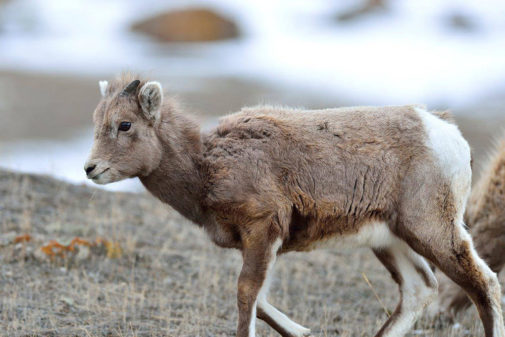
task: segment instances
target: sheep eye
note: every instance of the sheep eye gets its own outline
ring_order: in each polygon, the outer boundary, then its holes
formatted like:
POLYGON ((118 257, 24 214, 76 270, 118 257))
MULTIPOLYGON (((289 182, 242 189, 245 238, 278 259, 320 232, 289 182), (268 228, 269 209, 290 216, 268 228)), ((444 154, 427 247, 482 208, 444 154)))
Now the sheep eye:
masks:
POLYGON ((131 123, 129 122, 121 122, 118 129, 121 131, 128 131, 130 129, 131 125, 131 123))

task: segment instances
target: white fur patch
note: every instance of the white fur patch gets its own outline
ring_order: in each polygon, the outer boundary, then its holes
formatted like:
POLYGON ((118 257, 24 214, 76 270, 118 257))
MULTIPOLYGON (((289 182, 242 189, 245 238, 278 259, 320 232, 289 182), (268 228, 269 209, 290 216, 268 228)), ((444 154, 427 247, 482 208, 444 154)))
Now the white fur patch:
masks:
POLYGON ((310 330, 298 324, 290 319, 284 314, 270 304, 266 300, 259 303, 263 311, 269 316, 280 326, 285 330, 289 332, 289 334, 298 337, 310 336, 310 330))
POLYGON ((104 80, 103 81, 99 81, 99 84, 100 92, 103 98, 104 97, 106 96, 106 93, 108 85, 108 81, 104 80))
POLYGON ((383 222, 374 222, 362 226, 358 232, 354 234, 337 235, 323 241, 315 242, 311 247, 315 249, 320 248, 342 248, 347 249, 363 247, 378 248, 388 247, 394 242, 395 238, 387 225, 383 222))
POLYGON ((255 332, 256 318, 257 310, 256 305, 257 307, 257 301, 255 301, 252 311, 249 328, 249 337, 255 337, 255 332))
POLYGON ((427 145, 433 152, 445 177, 449 178, 451 182, 452 191, 454 195, 456 205, 458 212, 455 222, 462 222, 463 215, 465 207, 470 191, 472 174, 470 165, 471 157, 470 147, 467 142, 462 136, 456 125, 447 122, 421 108, 415 108, 416 111, 422 119, 428 139, 427 145))
POLYGON ((452 177, 460 171, 468 169, 470 162, 470 147, 466 141, 462 136, 456 125, 447 122, 430 113, 423 109, 415 108, 422 120, 428 137, 428 142, 427 146, 432 149, 440 164, 444 174, 448 177, 452 177))
POLYGON ((258 294, 258 299, 261 299, 266 298, 269 289, 271 284, 272 278, 272 274, 273 274, 272 270, 277 258, 277 253, 282 243, 282 239, 277 239, 272 246, 271 251, 271 257, 267 267, 266 276, 261 288, 258 294))
MULTIPOLYGON (((298 337, 308 336, 310 334, 310 330, 292 321, 284 314, 267 302, 267 295, 271 284, 273 272, 273 267, 275 263, 278 251, 282 242, 279 238, 272 247, 271 254, 271 258, 268 265, 264 282, 258 294, 257 303, 266 314, 271 317, 274 321, 291 335, 298 337)), ((250 337, 255 335, 250 333, 254 331, 254 327, 249 327, 250 337)), ((251 325, 253 324, 251 319, 251 325)))
POLYGON ((401 310, 400 314, 384 335, 390 337, 404 336, 422 314, 424 308, 435 298, 437 292, 436 288, 427 287, 423 278, 416 269, 421 269, 436 285, 436 279, 425 259, 416 253, 405 243, 397 239, 397 242, 389 250, 394 258, 394 264, 398 272, 401 276, 402 282, 401 286, 402 298, 401 310))
POLYGON ((257 297, 257 299, 254 303, 250 321, 249 330, 249 337, 254 337, 255 335, 256 316, 257 312, 257 306, 258 302, 261 298, 265 298, 271 282, 271 271, 276 260, 278 250, 282 243, 281 239, 277 239, 272 246, 271 253, 271 257, 267 267, 266 275, 257 297))

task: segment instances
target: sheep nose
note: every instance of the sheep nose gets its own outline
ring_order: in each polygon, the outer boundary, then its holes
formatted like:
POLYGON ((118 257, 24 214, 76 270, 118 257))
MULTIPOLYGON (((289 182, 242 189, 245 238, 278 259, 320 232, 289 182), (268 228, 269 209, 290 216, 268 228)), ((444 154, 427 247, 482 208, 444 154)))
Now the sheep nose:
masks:
POLYGON ((91 165, 87 165, 85 168, 85 171, 88 176, 90 172, 91 173, 96 167, 97 166, 93 164, 89 164, 91 165))

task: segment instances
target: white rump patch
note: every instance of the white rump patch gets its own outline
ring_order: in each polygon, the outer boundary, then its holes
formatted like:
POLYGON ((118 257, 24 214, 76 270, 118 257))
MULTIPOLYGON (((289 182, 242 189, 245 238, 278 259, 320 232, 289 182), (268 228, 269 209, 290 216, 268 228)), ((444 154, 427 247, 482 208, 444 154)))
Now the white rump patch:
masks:
POLYGON ((471 153, 470 148, 466 140, 464 139, 456 125, 447 122, 430 113, 423 109, 415 108, 416 111, 422 119, 428 139, 426 146, 430 148, 435 156, 445 177, 449 179, 455 199, 456 206, 458 211, 456 222, 462 222, 463 214, 470 191, 471 183, 471 175, 472 175, 470 163, 471 159, 471 153))
POLYGON ((415 108, 422 120, 428 137, 428 142, 427 146, 432 149, 442 167, 444 173, 447 177, 451 177, 460 171, 469 168, 469 164, 471 159, 470 154, 470 148, 468 144, 461 134, 456 125, 447 122, 430 113, 423 109, 415 108))
POLYGON ((106 93, 108 85, 108 81, 102 80, 104 81, 99 81, 99 84, 100 92, 103 98, 104 97, 106 96, 106 93))

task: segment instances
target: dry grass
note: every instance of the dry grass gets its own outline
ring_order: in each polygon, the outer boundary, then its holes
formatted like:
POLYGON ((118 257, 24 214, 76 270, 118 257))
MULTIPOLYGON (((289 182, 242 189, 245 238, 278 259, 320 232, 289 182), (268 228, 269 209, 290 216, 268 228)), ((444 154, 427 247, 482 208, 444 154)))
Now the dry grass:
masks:
MULTIPOLYGON (((69 185, 49 178, 0 171, 0 226, 2 237, 0 244, 0 334, 8 336, 233 336, 236 322, 235 288, 241 260, 238 252, 220 249, 212 245, 203 232, 149 196, 121 193, 111 193, 80 186, 69 185), (91 240, 101 236, 120 243, 123 251, 121 258, 109 259, 104 254, 94 253, 82 260, 72 259, 41 260, 35 256, 38 248, 52 239, 67 241, 76 236, 91 240), (12 243, 11 236, 28 233, 34 238, 30 242, 12 243)), ((396 287, 385 270, 367 250, 343 252, 336 250, 322 250, 306 254, 289 254, 279 259, 270 298, 273 303, 298 322, 312 329, 315 336, 372 336, 388 316, 374 294, 374 291, 388 311, 393 311, 398 296, 396 287)), ((483 335, 480 323, 473 309, 460 318, 461 328, 423 318, 416 326, 411 336, 442 336, 483 335)), ((274 331, 260 321, 258 328, 258 336, 277 336, 274 331)))

